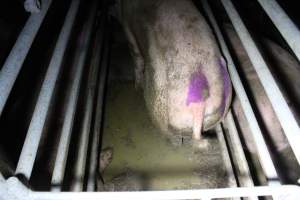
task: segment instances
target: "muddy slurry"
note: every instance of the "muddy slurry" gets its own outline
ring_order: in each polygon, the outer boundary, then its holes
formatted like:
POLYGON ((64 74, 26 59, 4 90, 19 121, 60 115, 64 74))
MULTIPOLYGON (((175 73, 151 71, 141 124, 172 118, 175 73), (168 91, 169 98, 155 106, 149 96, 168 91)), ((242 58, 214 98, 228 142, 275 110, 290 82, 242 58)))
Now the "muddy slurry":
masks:
POLYGON ((106 191, 126 191, 149 190, 186 189, 211 188, 230 187, 228 177, 223 160, 221 150, 217 138, 214 134, 204 137, 208 142, 208 146, 204 148, 195 150, 188 141, 182 141, 182 145, 175 145, 155 128, 151 121, 144 102, 142 92, 134 89, 134 82, 115 82, 110 83, 108 86, 104 119, 104 124, 102 142, 102 148, 111 147, 114 149, 112 162, 104 171, 102 175, 106 191))

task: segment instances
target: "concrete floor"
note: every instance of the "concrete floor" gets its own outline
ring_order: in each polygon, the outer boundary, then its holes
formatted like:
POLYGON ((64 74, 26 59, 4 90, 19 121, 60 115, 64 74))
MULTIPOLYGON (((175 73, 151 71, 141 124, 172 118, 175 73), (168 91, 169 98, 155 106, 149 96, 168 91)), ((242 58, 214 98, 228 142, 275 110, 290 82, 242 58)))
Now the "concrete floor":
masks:
POLYGON ((133 82, 114 82, 109 85, 106 101, 106 105, 102 144, 102 148, 109 147, 113 147, 114 151, 112 162, 106 170, 103 175, 108 190, 112 190, 116 191, 121 190, 157 190, 178 189, 207 188, 224 187, 228 186, 228 179, 217 137, 213 136, 208 138, 209 142, 208 147, 197 151, 187 144, 177 147, 173 146, 165 136, 153 125, 147 112, 142 94, 135 90, 133 82))

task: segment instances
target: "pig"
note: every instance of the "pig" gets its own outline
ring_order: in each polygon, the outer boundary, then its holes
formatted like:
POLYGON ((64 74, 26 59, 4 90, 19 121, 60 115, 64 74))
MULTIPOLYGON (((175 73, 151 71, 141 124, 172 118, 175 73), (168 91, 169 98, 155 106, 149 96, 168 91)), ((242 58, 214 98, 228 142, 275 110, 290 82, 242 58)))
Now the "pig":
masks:
POLYGON ((232 90, 230 78, 227 71, 226 63, 221 54, 213 34, 210 28, 191 0, 120 0, 118 3, 118 17, 127 36, 131 50, 135 63, 135 79, 136 87, 142 89, 147 108, 154 124, 160 128, 166 135, 171 136, 178 132, 183 135, 192 134, 193 141, 197 144, 201 143, 201 132, 208 130, 212 128, 223 119, 227 112, 231 102, 232 90))
MULTIPOLYGON (((259 117, 259 121, 264 135, 266 139, 266 143, 270 146, 271 151, 276 162, 275 163, 279 170, 279 174, 282 180, 287 183, 297 183, 297 180, 300 176, 300 168, 294 156, 270 102, 267 96, 251 62, 236 33, 231 25, 225 24, 223 29, 228 38, 229 45, 232 47, 236 58, 236 62, 240 70, 242 75, 248 83, 248 93, 253 100, 255 109, 259 117)), ((300 73, 300 66, 296 59, 284 49, 274 42, 266 38, 261 38, 259 45, 261 51, 266 59, 268 66, 284 95, 299 124, 300 121, 295 104, 299 103, 300 95, 300 81, 298 77, 300 73), (286 87, 290 90, 288 94, 286 87), (293 97, 289 97, 292 93, 293 97)), ((232 106, 234 114, 238 120, 238 124, 247 147, 248 151, 253 155, 257 154, 256 150, 250 130, 238 99, 235 99, 232 106)))

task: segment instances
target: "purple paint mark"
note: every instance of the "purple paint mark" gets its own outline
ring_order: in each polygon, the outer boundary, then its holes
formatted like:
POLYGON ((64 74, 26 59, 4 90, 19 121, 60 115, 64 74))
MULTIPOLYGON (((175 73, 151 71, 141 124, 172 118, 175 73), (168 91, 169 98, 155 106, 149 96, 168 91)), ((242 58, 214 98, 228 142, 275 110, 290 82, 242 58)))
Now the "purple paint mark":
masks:
POLYGON ((228 97, 231 89, 231 81, 230 81, 226 66, 225 60, 222 58, 221 57, 218 61, 218 63, 220 67, 221 75, 223 79, 223 95, 220 110, 221 108, 221 115, 223 116, 225 111, 226 103, 228 97))
POLYGON ((191 76, 189 85, 187 98, 186 103, 187 106, 191 103, 201 102, 205 100, 209 95, 208 84, 208 82, 204 74, 199 69, 198 71, 193 73, 191 76))

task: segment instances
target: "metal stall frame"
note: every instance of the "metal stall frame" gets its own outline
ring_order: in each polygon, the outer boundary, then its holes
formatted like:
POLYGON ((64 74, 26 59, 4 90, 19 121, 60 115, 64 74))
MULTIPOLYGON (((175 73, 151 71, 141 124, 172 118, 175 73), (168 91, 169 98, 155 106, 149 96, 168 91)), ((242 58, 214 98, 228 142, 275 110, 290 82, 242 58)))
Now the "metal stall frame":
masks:
POLYGON ((5 181, 2 176, 0 179, 0 199, 7 200, 71 200, 117 200, 121 199, 140 200, 140 199, 147 200, 159 200, 194 199, 209 200, 219 198, 246 197, 271 196, 277 199, 286 200, 295 200, 299 199, 300 193, 300 187, 292 185, 272 186, 241 187, 237 188, 228 188, 208 189, 182 190, 160 191, 150 191, 128 192, 34 192, 25 187, 16 177, 12 177, 5 181))
MULTIPOLYGON (((33 191, 23 184, 18 178, 13 176, 5 179, 0 171, 0 200, 57 200, 61 199, 68 200, 125 199, 159 199, 163 200, 178 199, 201 199, 208 200, 216 198, 236 198, 249 197, 253 199, 263 196, 271 196, 275 199, 286 200, 300 200, 300 187, 293 185, 281 185, 277 173, 248 98, 226 44, 207 1, 200 0, 215 32, 223 54, 226 58, 234 89, 240 101, 255 140, 261 164, 269 186, 254 186, 232 115, 230 110, 222 125, 217 126, 216 130, 219 139, 226 150, 223 155, 229 160, 229 151, 234 157, 233 162, 227 168, 234 164, 237 171, 235 179, 231 182, 236 181, 240 187, 209 189, 125 192, 95 192, 95 164, 97 160, 97 153, 99 146, 100 125, 94 124, 90 170, 88 175, 87 192, 82 192, 82 183, 75 183, 73 189, 77 192, 60 192, 60 185, 63 179, 65 164, 75 112, 83 69, 84 62, 86 58, 87 50, 91 35, 92 24, 96 15, 96 4, 94 5, 87 21, 83 32, 84 38, 81 42, 81 47, 76 52, 76 69, 74 73, 74 79, 70 87, 70 96, 66 99, 67 109, 59 147, 63 153, 58 155, 56 160, 54 174, 52 178, 53 187, 51 192, 41 192, 33 191), (227 128, 228 134, 224 133, 223 127, 227 128), (229 144, 225 143, 224 139, 230 140, 229 144)), ((48 69, 25 141, 17 168, 16 174, 23 174, 28 179, 30 178, 36 155, 39 142, 56 81, 60 70, 63 57, 74 21, 79 7, 80 0, 72 0, 65 22, 60 34, 51 60, 48 69)), ((299 136, 299 126, 290 111, 264 61, 254 44, 247 30, 230 0, 220 0, 240 37, 253 63, 273 106, 280 104, 277 115, 288 119, 288 123, 280 119, 282 126, 298 161, 300 153, 297 144, 299 136)), ((104 27, 100 18, 100 31, 97 31, 99 45, 95 47, 95 54, 103 56, 93 60, 89 76, 90 84, 88 84, 86 107, 83 123, 84 127, 81 131, 82 139, 82 146, 79 150, 82 155, 77 162, 78 176, 83 176, 87 154, 88 137, 90 133, 93 98, 97 99, 96 108, 97 106, 96 120, 101 121, 101 111, 108 61, 108 43, 103 40, 105 33, 99 34, 104 27), (97 68, 100 62, 101 68, 97 68)), ((44 0, 40 13, 31 15, 19 36, 14 47, 0 72, 0 89, 1 93, 0 104, 0 115, 36 34, 50 6, 51 0, 44 0)), ((268 5, 261 0, 258 0, 262 7, 268 14, 282 35, 286 35, 286 39, 298 57, 298 49, 300 45, 299 38, 290 42, 291 36, 299 34, 299 30, 295 30, 294 26, 282 9, 273 1, 268 5), (272 6, 284 18, 278 19, 272 13, 272 6)))

